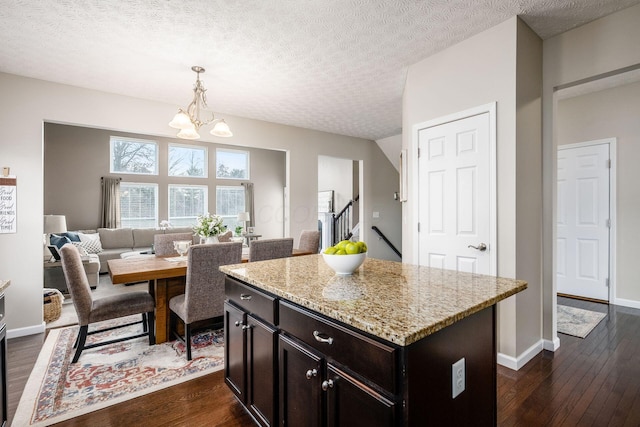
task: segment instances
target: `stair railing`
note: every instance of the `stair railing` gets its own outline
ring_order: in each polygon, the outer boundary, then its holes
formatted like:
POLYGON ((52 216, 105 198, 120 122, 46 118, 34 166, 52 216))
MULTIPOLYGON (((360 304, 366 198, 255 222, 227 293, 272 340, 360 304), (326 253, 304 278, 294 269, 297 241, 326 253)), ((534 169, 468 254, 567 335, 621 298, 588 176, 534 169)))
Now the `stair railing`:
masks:
POLYGON ((372 230, 374 230, 383 241, 401 258, 402 258, 402 254, 401 253, 389 240, 382 232, 377 226, 372 226, 372 230))
POLYGON ((352 235, 351 229, 352 215, 352 211, 354 204, 360 197, 356 195, 356 199, 350 200, 340 212, 336 214, 332 214, 333 230, 332 241, 333 239, 332 246, 343 240, 348 240, 352 235))

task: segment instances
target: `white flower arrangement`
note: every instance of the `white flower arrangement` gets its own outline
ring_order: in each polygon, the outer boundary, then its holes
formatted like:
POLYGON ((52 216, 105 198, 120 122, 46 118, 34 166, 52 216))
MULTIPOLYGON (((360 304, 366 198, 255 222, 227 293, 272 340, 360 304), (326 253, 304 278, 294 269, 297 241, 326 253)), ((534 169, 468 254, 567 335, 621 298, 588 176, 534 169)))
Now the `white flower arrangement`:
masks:
POLYGON ((206 215, 202 215, 197 217, 197 224, 193 228, 194 233, 202 237, 209 237, 216 236, 226 231, 226 227, 223 223, 223 218, 218 215, 212 215, 208 212, 206 215))

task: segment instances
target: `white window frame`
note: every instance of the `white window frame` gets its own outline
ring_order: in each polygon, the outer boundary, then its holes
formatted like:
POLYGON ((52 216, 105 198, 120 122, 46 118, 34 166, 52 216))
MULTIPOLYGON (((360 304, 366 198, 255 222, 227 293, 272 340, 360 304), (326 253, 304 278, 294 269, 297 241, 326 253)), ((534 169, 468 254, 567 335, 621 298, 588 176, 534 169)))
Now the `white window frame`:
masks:
POLYGON ((223 148, 216 148, 215 174, 216 179, 241 180, 246 181, 250 180, 250 151, 244 150, 239 150, 223 148), (243 153, 246 157, 245 167, 246 169, 246 177, 219 177, 217 173, 218 169, 218 161, 220 152, 235 153, 243 153))
MULTIPOLYGON (((158 204, 159 191, 157 183, 151 183, 129 182, 120 182, 120 189, 122 193, 122 186, 137 187, 149 187, 154 189, 155 194, 154 213, 155 211, 154 225, 150 228, 157 228, 159 219, 158 204)), ((120 220, 122 228, 128 228, 123 224, 122 211, 120 216, 121 216, 120 220)))
MULTIPOLYGON (((224 218, 230 218, 229 223, 227 223, 228 229, 234 230, 236 225, 241 225, 244 227, 245 224, 237 224, 237 213, 232 216, 228 215, 224 215, 219 212, 217 207, 218 199, 218 189, 223 188, 227 188, 236 190, 241 189, 245 195, 245 204, 246 202, 246 188, 241 185, 216 185, 216 213, 224 218), (232 227, 229 227, 230 223, 236 224, 232 227)), ((244 209, 238 212, 242 212, 246 210, 246 203, 244 209)))
POLYGON ((153 176, 157 176, 159 168, 159 149, 157 141, 151 140, 142 139, 125 137, 115 136, 110 136, 109 161, 109 167, 110 173, 153 176), (116 141, 124 141, 134 143, 146 144, 153 145, 155 148, 154 171, 149 173, 142 172, 120 171, 114 170, 113 157, 113 153, 114 145, 116 141))
POLYGON ((167 175, 170 177, 193 178, 197 179, 208 178, 208 151, 207 147, 200 146, 194 145, 190 145, 175 143, 169 143, 167 150, 167 175), (170 170, 171 154, 171 149, 172 147, 189 149, 200 150, 204 151, 203 175, 199 176, 185 175, 172 175, 170 170))

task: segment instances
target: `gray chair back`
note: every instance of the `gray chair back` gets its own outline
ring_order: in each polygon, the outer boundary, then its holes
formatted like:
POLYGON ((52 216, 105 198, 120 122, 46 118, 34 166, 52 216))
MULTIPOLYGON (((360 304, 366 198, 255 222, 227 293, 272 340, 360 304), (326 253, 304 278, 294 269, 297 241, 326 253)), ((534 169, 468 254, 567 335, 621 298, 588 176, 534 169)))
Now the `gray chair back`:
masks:
POLYGON ((231 230, 229 230, 224 233, 222 233, 219 235, 218 236, 218 241, 221 243, 229 242, 231 241, 230 238, 232 237, 233 233, 231 230))
POLYGON ((156 256, 162 256, 177 255, 173 242, 186 240, 189 241, 193 241, 193 233, 171 233, 167 234, 158 234, 154 235, 154 248, 156 256))
POLYGON ((241 263, 242 249, 242 243, 221 243, 212 245, 195 245, 190 248, 188 253, 187 270, 185 289, 185 324, 224 315, 224 309, 225 291, 224 287, 225 275, 218 269, 222 265, 241 263))
POLYGON ((90 321, 90 315, 93 303, 90 286, 85 272, 80 254, 76 246, 66 243, 60 250, 62 267, 65 278, 75 309, 77 313, 79 326, 89 325, 90 321))
POLYGON ((300 235, 298 249, 303 250, 308 252, 317 253, 319 252, 320 238, 320 231, 316 230, 303 230, 300 235))
POLYGON ((293 245, 293 238, 282 238, 278 239, 273 239, 255 240, 251 241, 249 252, 249 262, 280 258, 289 257, 292 255, 293 245))

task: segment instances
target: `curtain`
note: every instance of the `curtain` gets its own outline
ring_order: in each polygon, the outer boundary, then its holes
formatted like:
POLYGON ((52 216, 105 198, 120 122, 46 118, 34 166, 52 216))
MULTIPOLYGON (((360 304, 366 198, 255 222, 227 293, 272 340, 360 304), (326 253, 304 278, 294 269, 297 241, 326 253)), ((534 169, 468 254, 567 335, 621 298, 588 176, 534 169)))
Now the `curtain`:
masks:
POLYGON ((101 228, 120 228, 120 184, 121 178, 107 177, 102 177, 101 212, 102 212, 101 221, 101 228))
POLYGON ((254 203, 254 190, 253 188, 254 184, 247 182, 242 184, 245 188, 245 211, 249 213, 250 217, 249 223, 246 227, 254 227, 255 222, 254 203))

